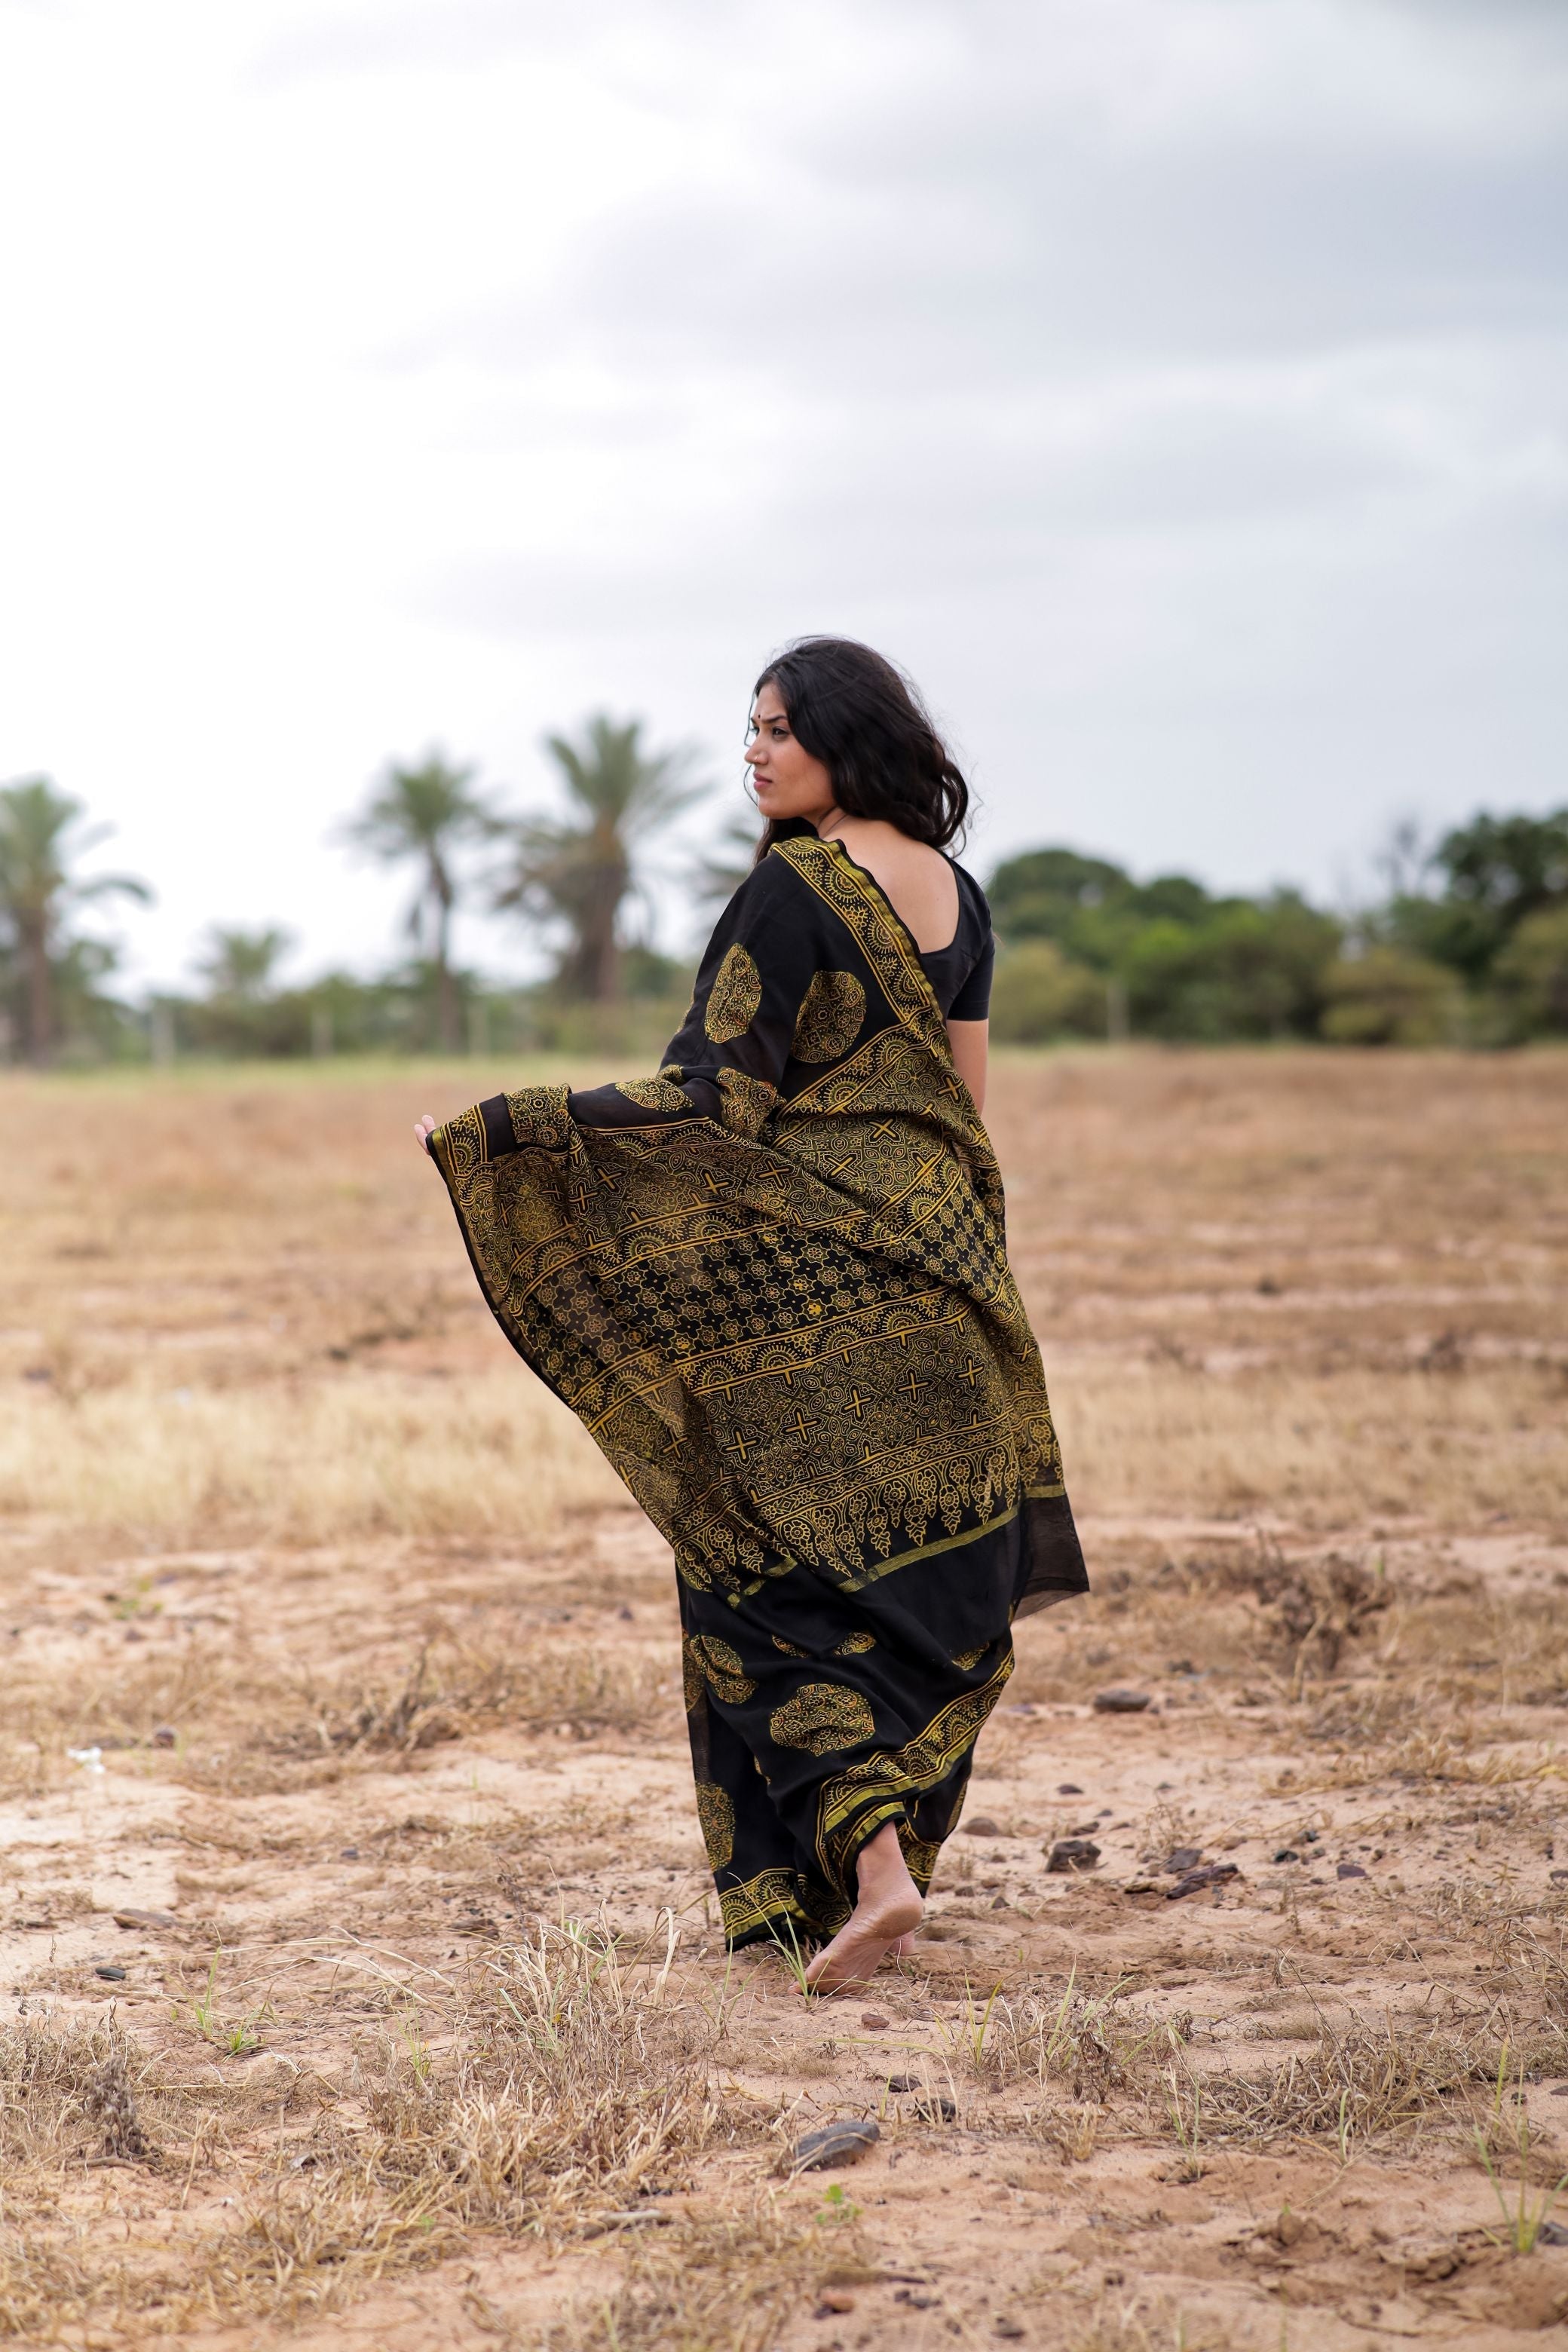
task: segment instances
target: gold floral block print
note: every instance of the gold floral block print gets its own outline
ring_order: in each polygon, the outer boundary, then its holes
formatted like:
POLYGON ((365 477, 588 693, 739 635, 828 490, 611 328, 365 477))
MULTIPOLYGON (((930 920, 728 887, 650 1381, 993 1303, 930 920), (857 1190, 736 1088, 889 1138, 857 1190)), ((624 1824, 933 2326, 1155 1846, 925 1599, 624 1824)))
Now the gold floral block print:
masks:
POLYGON ((800 839, 775 848, 737 897, 739 923, 750 891, 767 919, 717 948, 679 1047, 665 1055, 660 1079, 622 1082, 628 1103, 647 1101, 649 1124, 576 1122, 563 1087, 526 1087, 457 1116, 432 1140, 488 1298, 511 1341, 575 1414, 673 1548, 686 1586, 741 1604, 765 1581, 805 1567, 853 1593, 933 1551, 986 1535, 1023 1508, 1062 1497, 1062 1475, 1038 1354, 1006 1262, 1004 1196, 993 1150, 952 1064, 944 1023, 913 944, 871 882, 831 843, 800 839), (825 1043, 830 1013, 848 1029, 858 990, 867 1009, 847 1055, 818 1065, 787 1063, 807 1003, 806 1042, 825 1043))
POLYGON ((867 1001, 864 986, 855 975, 843 970, 819 971, 810 982, 796 1022, 792 1050, 796 1060, 812 1064, 838 1060, 850 1052, 866 1019, 867 1001))
POLYGON ((753 1139, 759 1136, 777 1102, 776 1091, 769 1083, 737 1069, 726 1068, 720 1073, 719 1082, 723 1109, 723 1124, 737 1135, 753 1139))
POLYGON ((776 1746, 801 1748, 817 1756, 858 1744, 875 1736, 875 1721, 870 1703, 861 1693, 838 1685, 806 1684, 770 1716, 769 1733, 776 1746))
POLYGON ((728 950, 713 980, 703 1023, 708 1037, 717 1044, 729 1043, 744 1034, 755 1018, 762 1001, 762 977, 752 953, 737 942, 728 950))
MULTIPOLYGON (((688 1666, 692 1665, 717 1698, 730 1705, 741 1706, 753 1695, 756 1686, 754 1681, 746 1675, 741 1655, 728 1643, 713 1635, 696 1635, 685 1642, 683 1654, 688 1666)), ((691 1711, 696 1700, 688 1699, 688 1712, 691 1711)))
POLYGON ((695 1791, 699 1821, 710 1866, 715 1871, 724 1869, 732 1859, 735 1835, 735 1818, 732 1801, 725 1790, 713 1782, 698 1780, 695 1791))
POLYGON ((679 1087, 662 1076, 655 1077, 616 1081, 617 1091, 640 1108, 656 1111, 690 1114, 691 1107, 688 1098, 679 1087))

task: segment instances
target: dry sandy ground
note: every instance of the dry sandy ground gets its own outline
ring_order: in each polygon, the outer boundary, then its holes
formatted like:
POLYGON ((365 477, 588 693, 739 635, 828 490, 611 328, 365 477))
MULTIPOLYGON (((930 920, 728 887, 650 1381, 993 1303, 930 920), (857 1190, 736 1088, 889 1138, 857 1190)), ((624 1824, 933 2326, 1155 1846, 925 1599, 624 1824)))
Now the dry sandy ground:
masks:
POLYGON ((1432 2340, 1492 2348, 1568 2340, 1568 2200, 1535 2229, 1568 2162, 1568 1848, 1560 1748, 1568 1698, 1563 1129, 1568 1059, 1127 1053, 1016 1060, 999 1072, 993 1125, 1009 1178, 1016 1261, 1041 1334, 1097 1587, 1090 1602, 1029 1621, 915 1960, 853 2000, 804 2002, 782 1954, 722 1955, 690 1801, 668 1555, 489 1327, 406 1118, 488 1091, 508 1073, 196 1076, 179 1082, 11 1081, 0 1367, 9 1402, 0 1446, 0 2336, 76 2346, 721 2347, 1026 2346, 1312 2352, 1432 2340), (788 2152, 816 2124, 871 2117, 880 2136, 855 2165, 792 2175, 788 2152), (1100 1849, 1089 1873, 1049 1874, 1049 1845, 1076 1832, 1100 1849), (1182 1849, 1235 1874, 1180 1894, 1182 1849), (1096 1711, 1111 1687, 1148 1696, 1141 1713, 1096 1711))

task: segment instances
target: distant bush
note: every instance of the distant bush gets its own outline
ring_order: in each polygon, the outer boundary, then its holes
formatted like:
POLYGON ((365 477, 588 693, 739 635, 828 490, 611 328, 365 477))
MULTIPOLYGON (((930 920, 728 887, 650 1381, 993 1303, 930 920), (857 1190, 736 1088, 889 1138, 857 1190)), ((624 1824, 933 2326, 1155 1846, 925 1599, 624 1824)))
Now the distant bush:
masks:
POLYGON ((1453 972, 1428 960, 1386 945, 1372 945, 1359 955, 1342 957, 1322 974, 1321 987, 1326 1003, 1321 1024, 1321 1035, 1332 1042, 1362 1045, 1424 1046, 1456 1042, 1464 1032, 1463 993, 1453 972))
POLYGON ((1457 971, 1471 987, 1484 986, 1517 933, 1529 922, 1568 905, 1568 808, 1540 817, 1524 814, 1499 816, 1482 813, 1442 838, 1424 857, 1424 875, 1442 883, 1438 891, 1397 891, 1380 919, 1383 930, 1394 943, 1457 971))
POLYGON ((998 969, 998 1034, 1021 1041, 1061 1034, 1105 1034, 1110 993, 1121 991, 1132 1032, 1173 1039, 1259 1038, 1316 1034, 1322 1006, 1321 976, 1342 944, 1342 926, 1292 891, 1279 890, 1259 898, 1215 898, 1192 877, 1172 873, 1141 885, 1113 863, 1059 847, 1024 853, 999 866, 988 890, 996 929, 1010 951, 998 969), (1091 1011, 1088 980, 1092 974, 1101 982, 1091 1011))
POLYGON ((1053 941, 1031 939, 1004 950, 997 961, 991 1001, 991 1034, 998 1043, 1025 1045, 1047 1042, 1063 1036, 1104 1037, 1108 1032, 1108 983, 1103 978, 1068 960, 1053 941))
POLYGON ((1523 919, 1496 959, 1491 972, 1494 1009, 1500 1016, 1504 1034, 1511 1038, 1568 1034, 1568 904, 1545 908, 1523 919))
POLYGON ((1322 981, 1341 941, 1338 923, 1312 909, 1293 893, 1279 893, 1264 901, 1230 900, 1212 903, 1197 920, 1182 923, 1168 918, 1146 923, 1132 939, 1123 958, 1131 1027, 1145 1034, 1174 1039, 1268 1038, 1315 1034, 1323 1005, 1322 981))

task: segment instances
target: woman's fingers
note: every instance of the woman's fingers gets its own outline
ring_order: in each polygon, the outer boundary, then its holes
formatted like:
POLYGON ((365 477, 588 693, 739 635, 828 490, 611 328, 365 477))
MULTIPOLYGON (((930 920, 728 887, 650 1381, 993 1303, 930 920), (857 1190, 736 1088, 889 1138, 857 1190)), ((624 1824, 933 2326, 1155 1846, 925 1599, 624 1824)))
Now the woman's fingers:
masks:
POLYGON ((416 1123, 414 1131, 420 1148, 428 1153, 429 1139, 438 1123, 432 1115, 425 1114, 416 1123))

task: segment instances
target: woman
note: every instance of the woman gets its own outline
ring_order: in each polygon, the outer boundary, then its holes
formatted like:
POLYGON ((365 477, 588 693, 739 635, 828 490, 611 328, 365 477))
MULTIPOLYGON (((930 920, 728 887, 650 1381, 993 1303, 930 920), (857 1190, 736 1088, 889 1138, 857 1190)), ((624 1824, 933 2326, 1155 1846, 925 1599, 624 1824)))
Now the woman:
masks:
POLYGON ((822 1944, 807 1976, 819 1993, 858 1985, 913 1937, 942 1843, 958 1821, 977 1736, 1011 1673, 1014 1616, 1087 1589, 1036 1347, 1005 1260, 1002 1183, 982 1122, 992 943, 984 894, 942 852, 967 813, 965 782, 901 675, 868 647, 820 637, 787 648, 757 681, 746 757, 766 827, 754 869, 726 908, 702 961, 691 1009, 658 1076, 582 1092, 531 1087, 416 1130, 442 1169, 486 1299, 518 1350, 579 1416, 676 1551, 697 1805, 731 1948, 767 1937, 822 1944))

